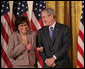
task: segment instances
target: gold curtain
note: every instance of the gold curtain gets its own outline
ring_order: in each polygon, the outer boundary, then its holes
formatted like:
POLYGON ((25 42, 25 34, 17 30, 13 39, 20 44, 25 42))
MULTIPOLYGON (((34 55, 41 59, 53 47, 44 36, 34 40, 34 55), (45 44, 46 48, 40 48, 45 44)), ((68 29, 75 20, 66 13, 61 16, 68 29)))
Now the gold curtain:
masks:
POLYGON ((46 7, 53 8, 56 13, 56 22, 61 23, 67 25, 70 29, 72 37, 72 41, 70 50, 69 51, 70 60, 73 68, 76 68, 77 64, 77 41, 79 28, 80 22, 81 13, 82 7, 82 1, 46 1, 46 7))

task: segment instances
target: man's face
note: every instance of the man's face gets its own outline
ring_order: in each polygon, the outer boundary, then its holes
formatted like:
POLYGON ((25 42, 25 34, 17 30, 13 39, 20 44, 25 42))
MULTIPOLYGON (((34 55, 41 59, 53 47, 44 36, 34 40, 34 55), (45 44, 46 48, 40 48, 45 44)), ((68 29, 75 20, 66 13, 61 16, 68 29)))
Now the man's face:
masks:
POLYGON ((52 20, 51 16, 49 15, 48 14, 46 11, 43 11, 41 14, 42 20, 45 24, 49 26, 51 24, 51 20, 52 20))

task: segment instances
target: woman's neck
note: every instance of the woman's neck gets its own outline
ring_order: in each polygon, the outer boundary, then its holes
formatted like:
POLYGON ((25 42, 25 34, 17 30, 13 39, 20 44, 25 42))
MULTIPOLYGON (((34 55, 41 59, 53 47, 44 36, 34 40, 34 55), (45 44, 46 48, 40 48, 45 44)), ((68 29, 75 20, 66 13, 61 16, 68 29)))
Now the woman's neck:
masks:
POLYGON ((24 33, 21 33, 20 31, 21 36, 26 36, 28 34, 24 33))

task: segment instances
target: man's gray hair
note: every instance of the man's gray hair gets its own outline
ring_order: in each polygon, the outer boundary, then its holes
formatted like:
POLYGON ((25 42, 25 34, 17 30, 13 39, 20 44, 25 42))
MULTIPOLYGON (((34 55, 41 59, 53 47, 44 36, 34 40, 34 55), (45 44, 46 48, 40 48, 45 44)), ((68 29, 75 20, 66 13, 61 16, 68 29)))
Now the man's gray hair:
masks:
POLYGON ((44 10, 45 11, 49 14, 47 15, 51 15, 52 14, 55 19, 56 17, 56 15, 53 9, 51 8, 44 8, 46 9, 42 10, 41 14, 44 10))

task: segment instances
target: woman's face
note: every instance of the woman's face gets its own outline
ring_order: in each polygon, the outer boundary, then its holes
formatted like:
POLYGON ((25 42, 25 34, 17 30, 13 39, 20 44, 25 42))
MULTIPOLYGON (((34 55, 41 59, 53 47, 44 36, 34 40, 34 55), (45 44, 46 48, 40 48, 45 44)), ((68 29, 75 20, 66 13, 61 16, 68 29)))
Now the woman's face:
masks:
POLYGON ((27 23, 25 22, 22 24, 18 25, 18 29, 20 33, 25 34, 27 33, 28 27, 27 23))

